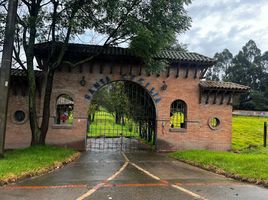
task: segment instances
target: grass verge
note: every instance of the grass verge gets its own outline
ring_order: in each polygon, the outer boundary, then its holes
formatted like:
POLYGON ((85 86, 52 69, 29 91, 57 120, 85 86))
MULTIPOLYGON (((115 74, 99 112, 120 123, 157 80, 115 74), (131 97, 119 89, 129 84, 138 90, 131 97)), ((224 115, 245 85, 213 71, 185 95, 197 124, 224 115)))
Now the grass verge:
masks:
POLYGON ((220 174, 240 180, 263 185, 268 187, 268 148, 261 147, 263 143, 263 125, 264 121, 268 121, 268 118, 260 117, 256 117, 234 116, 232 130, 233 130, 232 137, 232 147, 234 152, 219 152, 204 150, 200 150, 180 151, 169 154, 172 157, 182 161, 202 168, 220 174))
POLYGON ((175 152, 170 154, 170 156, 179 160, 202 168, 220 174, 243 181, 268 186, 268 153, 267 149, 261 148, 257 149, 249 149, 244 151, 240 153, 226 152, 217 152, 205 150, 195 150, 175 152))
POLYGON ((249 146, 258 146, 263 144, 263 131, 264 121, 268 121, 268 117, 259 117, 239 116, 233 116, 232 121, 232 148, 235 150, 239 150, 245 148, 249 146))
POLYGON ((51 146, 36 146, 27 148, 8 151, 5 153, 5 157, 0 159, 0 186, 10 182, 13 182, 19 179, 43 174, 60 167, 67 163, 68 163, 79 157, 80 153, 76 152, 72 149, 68 149, 51 146))

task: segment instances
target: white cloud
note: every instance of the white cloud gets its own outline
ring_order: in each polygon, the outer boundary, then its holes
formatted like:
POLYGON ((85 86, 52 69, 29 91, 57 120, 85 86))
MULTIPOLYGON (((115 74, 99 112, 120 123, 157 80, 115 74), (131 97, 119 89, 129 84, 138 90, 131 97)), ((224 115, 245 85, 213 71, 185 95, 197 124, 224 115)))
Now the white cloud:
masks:
POLYGON ((268 1, 262 0, 212 0, 208 1, 202 0, 194 0, 192 4, 187 9, 193 21, 191 29, 178 39, 182 42, 188 44, 189 50, 198 52, 212 57, 217 52, 221 52, 224 48, 228 48, 235 55, 249 39, 253 39, 264 53, 264 51, 268 50, 268 25, 267 21, 268 17, 268 1))

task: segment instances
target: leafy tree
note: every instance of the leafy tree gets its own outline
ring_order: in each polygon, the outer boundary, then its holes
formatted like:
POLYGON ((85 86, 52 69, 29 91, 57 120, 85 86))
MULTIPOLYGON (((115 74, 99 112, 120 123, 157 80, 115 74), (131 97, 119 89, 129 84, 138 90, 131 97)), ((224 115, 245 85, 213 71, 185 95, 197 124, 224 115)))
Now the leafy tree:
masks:
MULTIPOLYGON (((48 128, 50 112, 50 100, 53 83, 54 72, 64 61, 64 55, 68 47, 68 43, 75 40, 77 36, 83 34, 87 30, 91 30, 103 35, 105 39, 102 46, 114 45, 115 46, 126 42, 134 52, 142 57, 150 70, 153 70, 163 63, 157 63, 152 59, 152 55, 169 46, 174 42, 176 34, 182 33, 188 29, 190 25, 190 19, 185 11, 184 6, 192 2, 189 0, 172 0, 168 1, 158 0, 97 0, 93 1, 79 0, 21 0, 17 15, 18 24, 16 34, 16 43, 14 46, 14 56, 20 67, 26 70, 28 75, 29 99, 29 113, 30 125, 32 133, 32 145, 37 144, 44 144, 48 128), (40 126, 37 118, 36 99, 36 88, 34 68, 35 64, 34 46, 38 42, 44 42, 50 40, 51 48, 50 53, 47 58, 47 66, 42 66, 42 62, 37 61, 38 65, 43 67, 45 79, 45 87, 43 105, 42 121, 40 126)), ((67 62, 74 68, 78 63, 67 62)), ((95 58, 93 56, 82 61, 85 62, 95 58)))
POLYGON ((268 52, 263 53, 262 55, 261 51, 253 40, 249 40, 242 48, 237 55, 233 57, 227 48, 222 53, 216 53, 214 57, 218 62, 214 67, 208 71, 207 75, 207 79, 214 80, 220 80, 229 81, 241 84, 251 86, 251 93, 247 94, 242 94, 237 105, 234 105, 234 107, 240 109, 263 110, 268 110, 267 104, 268 94, 268 52))
POLYGON ((248 85, 254 90, 258 90, 260 89, 262 78, 263 80, 264 69, 262 65, 260 65, 261 57, 261 52, 259 48, 258 48, 253 40, 248 41, 246 44, 238 54, 234 57, 232 61, 232 65, 227 68, 225 76, 225 80, 233 81, 242 84, 248 85))
POLYGON ((218 81, 223 79, 227 69, 231 67, 232 63, 233 56, 231 52, 227 49, 225 49, 220 53, 216 53, 214 56, 214 58, 217 62, 213 67, 208 69, 208 71, 206 75, 206 78, 209 80, 216 80, 218 81))
POLYGON ((228 69, 226 73, 226 80, 228 80, 242 84, 250 86, 252 91, 251 94, 245 95, 241 95, 240 99, 240 103, 239 105, 241 108, 258 110, 267 109, 261 101, 265 102, 265 100, 262 92, 263 88, 263 82, 264 84, 266 78, 265 73, 266 75, 265 69, 262 63, 265 61, 261 54, 261 50, 257 46, 253 40, 250 40, 234 58, 233 61, 233 66, 228 69))
POLYGON ((96 112, 96 108, 98 108, 103 107, 105 110, 114 115, 116 124, 120 124, 120 123, 124 124, 124 120, 125 116, 131 116, 129 115, 130 109, 130 105, 128 97, 126 93, 125 92, 125 83, 121 81, 116 81, 118 82, 113 82, 103 87, 99 90, 97 91, 92 100, 91 105, 95 105, 94 106, 90 106, 90 114, 94 116, 94 112, 96 112))

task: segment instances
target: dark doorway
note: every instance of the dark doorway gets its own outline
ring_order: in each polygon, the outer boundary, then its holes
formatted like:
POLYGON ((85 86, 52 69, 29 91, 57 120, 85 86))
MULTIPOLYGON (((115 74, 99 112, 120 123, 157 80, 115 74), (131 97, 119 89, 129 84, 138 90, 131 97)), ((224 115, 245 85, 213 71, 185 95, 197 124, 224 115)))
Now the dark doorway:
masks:
POLYGON ((122 150, 126 151, 137 150, 155 146, 156 142, 156 112, 153 100, 147 91, 143 87, 136 83, 129 81, 115 81, 104 86, 95 93, 88 110, 87 146, 88 150, 122 150))

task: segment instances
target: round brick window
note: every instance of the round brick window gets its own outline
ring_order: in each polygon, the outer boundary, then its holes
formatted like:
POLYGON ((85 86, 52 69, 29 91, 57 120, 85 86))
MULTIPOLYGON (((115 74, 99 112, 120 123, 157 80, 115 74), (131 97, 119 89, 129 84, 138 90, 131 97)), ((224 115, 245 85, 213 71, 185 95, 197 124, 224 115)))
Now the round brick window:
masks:
POLYGON ((213 117, 208 120, 208 124, 211 129, 218 129, 219 128, 221 123, 219 119, 220 118, 214 117, 213 117))
POLYGON ((18 111, 15 111, 13 118, 14 118, 15 122, 19 123, 23 123, 26 119, 26 115, 24 111, 20 110, 16 110, 18 111))

